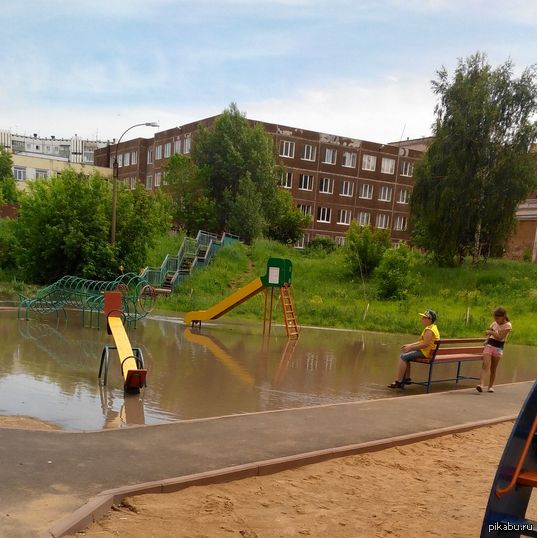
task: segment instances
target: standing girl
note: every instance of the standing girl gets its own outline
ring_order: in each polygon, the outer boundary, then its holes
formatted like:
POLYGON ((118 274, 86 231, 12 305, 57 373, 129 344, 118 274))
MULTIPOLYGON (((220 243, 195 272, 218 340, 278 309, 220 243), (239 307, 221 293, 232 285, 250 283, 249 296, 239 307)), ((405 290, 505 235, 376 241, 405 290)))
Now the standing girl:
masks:
POLYGON ((484 347, 483 362, 480 378, 480 382, 475 389, 481 393, 484 389, 484 384, 489 370, 490 376, 487 392, 494 393, 493 385, 495 380, 498 365, 503 353, 504 344, 512 328, 506 310, 501 307, 497 307, 493 312, 493 316, 495 321, 491 324, 489 329, 484 332, 488 337, 484 347))

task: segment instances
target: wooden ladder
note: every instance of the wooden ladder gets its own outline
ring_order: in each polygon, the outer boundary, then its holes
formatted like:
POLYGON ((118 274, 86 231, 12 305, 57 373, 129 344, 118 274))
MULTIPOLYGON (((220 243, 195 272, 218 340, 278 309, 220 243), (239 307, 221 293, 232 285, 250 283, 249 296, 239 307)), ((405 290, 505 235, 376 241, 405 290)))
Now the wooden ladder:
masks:
POLYGON ((288 339, 292 338, 299 339, 299 330, 293 305, 292 299, 290 292, 291 285, 286 283, 280 288, 280 295, 284 317, 284 321, 287 333, 288 339))

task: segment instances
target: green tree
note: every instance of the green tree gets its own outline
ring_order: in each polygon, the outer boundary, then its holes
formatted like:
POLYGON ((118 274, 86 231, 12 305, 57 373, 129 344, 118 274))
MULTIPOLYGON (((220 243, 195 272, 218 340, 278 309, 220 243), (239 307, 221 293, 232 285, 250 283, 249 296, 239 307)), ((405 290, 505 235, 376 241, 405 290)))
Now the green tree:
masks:
POLYGON ((289 191, 283 189, 279 189, 271 207, 267 208, 268 214, 268 224, 266 234, 268 238, 285 244, 294 245, 303 237, 304 231, 311 221, 311 216, 305 214, 294 205, 293 199, 289 191))
POLYGON ((416 168, 416 180, 410 202, 414 242, 432 252, 441 264, 451 264, 457 254, 461 259, 470 252, 476 265, 485 245, 489 251, 505 243, 515 227, 515 209, 529 194, 535 185, 535 154, 529 153, 536 140, 536 124, 533 118, 536 111, 536 66, 528 67, 519 78, 514 78, 512 61, 508 61, 496 69, 487 64, 486 55, 478 53, 464 60, 460 59, 452 80, 444 67, 437 72, 438 78, 432 82, 433 92, 440 98, 435 110, 436 119, 433 129, 433 140, 416 168))
POLYGON ((172 211, 174 221, 189 235, 195 234, 200 230, 211 232, 218 232, 216 213, 216 202, 209 194, 209 176, 207 167, 202 169, 195 165, 189 156, 174 153, 170 158, 164 168, 165 174, 165 181, 164 192, 170 195, 173 202, 172 211))
POLYGON ((387 230, 375 229, 373 232, 369 226, 362 227, 356 220, 353 220, 346 235, 346 259, 349 270, 352 274, 358 276, 362 279, 367 278, 380 263, 384 253, 391 245, 390 235, 387 230))
POLYGON ((119 274, 118 268, 121 264, 128 271, 138 272, 144 264, 147 250, 153 243, 156 237, 169 228, 170 219, 167 213, 167 200, 161 195, 148 194, 142 186, 132 191, 124 187, 118 189, 117 229, 115 246, 109 244, 110 233, 112 196, 110 185, 97 173, 87 176, 77 173, 72 169, 66 169, 58 176, 47 180, 39 179, 28 183, 28 191, 21 196, 19 217, 14 223, 15 256, 23 278, 33 283, 49 284, 65 275, 72 275, 90 279, 107 280, 114 278, 119 274))
POLYGON ((388 249, 384 252, 380 263, 373 273, 374 280, 380 299, 400 299, 404 298, 414 285, 414 280, 411 273, 412 261, 409 247, 401 242, 399 249, 388 249))
POLYGON ((277 152, 272 137, 265 132, 261 124, 251 125, 233 102, 216 120, 213 131, 201 125, 192 143, 191 154, 194 164, 200 168, 208 171, 209 196, 215 200, 217 211, 217 223, 219 230, 227 229, 238 234, 248 242, 258 237, 266 236, 289 242, 303 235, 304 226, 299 232, 296 227, 308 223, 289 202, 284 195, 279 195, 278 185, 284 169, 276 162, 277 152))
POLYGON ((0 203, 5 203, 9 204, 16 203, 18 199, 18 192, 16 186, 16 182, 12 172, 13 162, 11 153, 2 146, 0 146, 0 203))

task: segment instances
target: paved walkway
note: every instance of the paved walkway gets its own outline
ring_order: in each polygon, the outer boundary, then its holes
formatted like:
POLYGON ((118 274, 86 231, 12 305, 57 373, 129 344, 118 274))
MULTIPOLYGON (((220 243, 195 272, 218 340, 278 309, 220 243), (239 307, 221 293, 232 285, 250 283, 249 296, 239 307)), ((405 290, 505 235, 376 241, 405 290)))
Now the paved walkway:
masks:
POLYGON ((459 431, 482 425, 516 418, 532 386, 532 381, 497 386, 495 394, 477 393, 473 388, 446 392, 252 414, 92 432, 68 432, 8 429, 1 430, 0 459, 0 538, 35 538, 61 535, 59 522, 103 491, 157 481, 242 465, 261 473, 260 466, 247 465, 277 458, 300 459, 300 454, 315 453, 311 460, 328 459, 327 454, 337 447, 348 447, 337 454, 356 453, 361 444, 381 442, 384 447, 452 430, 459 431))

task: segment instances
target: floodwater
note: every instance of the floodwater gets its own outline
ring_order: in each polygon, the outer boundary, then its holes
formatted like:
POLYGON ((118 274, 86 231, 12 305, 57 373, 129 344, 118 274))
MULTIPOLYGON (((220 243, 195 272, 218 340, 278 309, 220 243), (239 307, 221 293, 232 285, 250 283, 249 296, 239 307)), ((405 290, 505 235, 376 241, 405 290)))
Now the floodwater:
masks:
MULTIPOLYGON (((299 341, 287 341, 284 326, 273 325, 271 335, 263 337, 263 323, 222 319, 203 324, 201 329, 190 329, 180 318, 161 313, 142 320, 128 332, 133 348, 141 349, 147 371, 147 387, 138 395, 124 395, 119 359, 112 350, 106 387, 98 376, 103 347, 115 345, 105 329, 82 328, 81 313, 68 310, 68 320, 54 315, 28 321, 18 320, 16 311, 0 311, 0 415, 23 415, 54 423, 67 430, 94 430, 199 418, 402 396, 401 392, 387 389, 386 384, 394 380, 400 344, 418 339, 416 335, 400 335, 308 328, 302 328, 299 341)), ((533 380, 536 376, 536 347, 508 345, 498 373, 498 384, 533 380)), ((441 379, 455 375, 456 364, 437 366, 433 376, 441 379)), ((463 374, 479 376, 480 362, 463 365, 463 374)), ((413 379, 420 380, 427 376, 427 366, 413 365, 413 379)), ((432 392, 455 389, 454 381, 432 384, 432 392)), ((406 387, 405 395, 425 393, 425 387, 406 387)), ((475 380, 463 380, 457 385, 463 389, 475 386, 475 380)))

